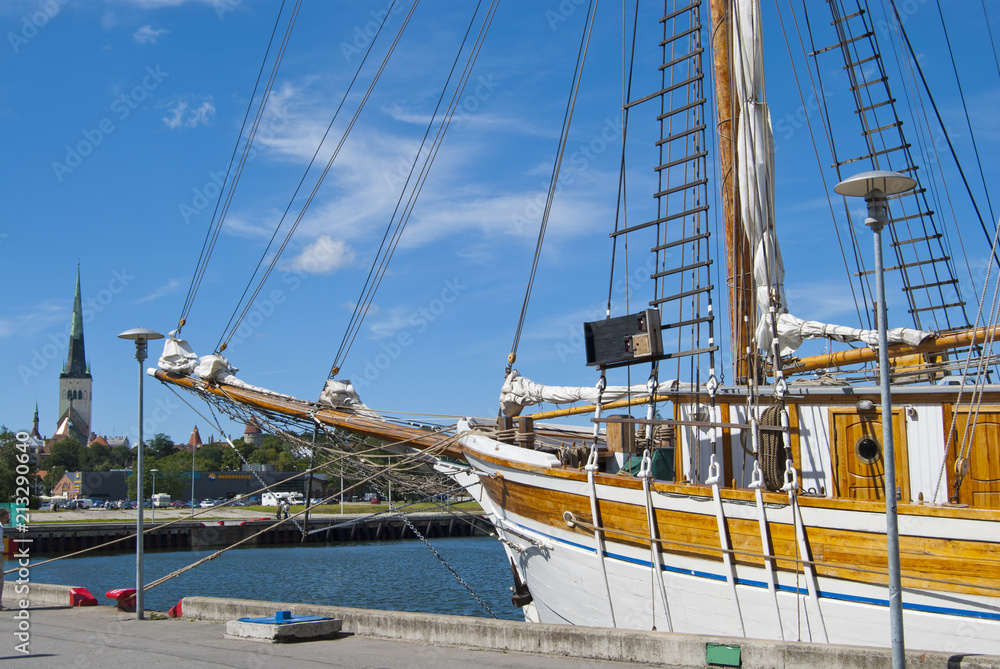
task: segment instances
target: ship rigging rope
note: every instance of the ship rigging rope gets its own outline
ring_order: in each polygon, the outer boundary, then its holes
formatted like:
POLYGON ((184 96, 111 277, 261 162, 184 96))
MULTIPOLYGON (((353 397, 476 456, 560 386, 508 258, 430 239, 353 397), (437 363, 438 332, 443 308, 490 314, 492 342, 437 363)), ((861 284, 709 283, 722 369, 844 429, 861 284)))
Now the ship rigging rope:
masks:
MULTIPOLYGON (((976 383, 972 393, 974 399, 971 403, 974 408, 970 413, 971 423, 967 421, 958 452, 955 457, 956 464, 966 458, 971 451, 976 426, 988 372, 986 370, 992 356, 995 334, 991 328, 987 336, 985 352, 976 360, 977 367, 975 377, 976 383)), ((959 411, 952 411, 951 423, 945 440, 942 461, 932 501, 937 499, 947 464, 953 438, 957 438, 956 427, 959 411)), ((998 272, 992 299, 990 315, 988 321, 991 325, 997 322, 1000 305, 1000 272, 998 272)), ((992 264, 988 267, 979 303, 975 322, 980 323, 987 289, 990 282, 993 268, 992 264)), ((962 379, 967 378, 975 347, 975 343, 967 349, 962 379)), ((954 501, 958 502, 959 492, 964 475, 956 470, 954 501)), ((993 241, 992 250, 995 255, 1000 242, 1000 225, 997 226, 993 241)), ((954 406, 961 406, 965 386, 964 382, 960 387, 954 406)))
MULTIPOLYGON (((836 225, 836 219, 833 201, 830 195, 832 189, 828 187, 824 170, 819 169, 819 175, 830 213, 830 220, 837 239, 845 271, 849 277, 852 272, 839 226, 836 225)), ((794 62, 792 48, 789 42, 788 32, 785 28, 778 0, 774 0, 778 19, 790 61, 794 62)), ((798 39, 799 47, 804 57, 807 52, 802 37, 802 32, 792 4, 792 0, 788 0, 789 4, 789 12, 795 27, 795 34, 798 39)), ((806 123, 806 128, 808 132, 816 161, 818 166, 822 163, 812 123, 806 123)), ((793 66, 792 71, 801 104, 803 109, 808 109, 799 75, 798 69, 793 66)), ((826 112, 825 98, 819 94, 818 88, 813 80, 812 71, 808 64, 809 60, 805 59, 809 82, 815 100, 822 100, 826 112)), ((854 282, 849 280, 848 285, 859 321, 861 320, 861 310, 854 282)), ((830 132, 827 126, 825 114, 821 114, 821 123, 829 143, 830 132)))
POLYGON ((482 3, 477 4, 442 89, 418 149, 415 153, 414 158, 377 252, 374 257, 367 276, 331 368, 329 378, 334 378, 343 364, 367 314, 403 232, 411 216, 417 200, 457 109, 498 7, 498 0, 493 0, 487 11, 444 114, 439 117, 438 113, 467 42, 482 3), (439 118, 437 131, 426 154, 424 148, 435 122, 439 118), (422 162, 422 166, 417 173, 417 165, 422 162), (407 194, 412 179, 414 185, 407 194), (403 205, 403 197, 407 195, 407 201, 403 205))
POLYGON ((270 94, 301 4, 301 0, 297 0, 290 17, 284 36, 260 101, 258 109, 247 137, 245 145, 228 191, 224 188, 233 170, 233 165, 261 79, 277 30, 286 2, 282 0, 272 33, 251 94, 244 117, 215 206, 205 238, 179 319, 178 331, 182 328, 191 308, 215 246, 236 187, 245 165, 264 112, 265 106, 270 94), (224 193, 226 197, 225 204, 219 212, 224 193))
POLYGON ((547 197, 540 225, 535 251, 518 322, 508 360, 508 369, 513 365, 525 319, 534 281, 538 266, 543 242, 554 199, 561 166, 568 139, 569 132, 591 35, 595 20, 597 0, 590 0, 585 21, 566 110, 564 116, 562 129, 556 159, 553 166, 547 197))
MULTIPOLYGON (((625 5, 623 2, 622 35, 623 67, 628 63, 628 73, 623 72, 621 157, 619 170, 618 192, 614 226, 614 233, 618 232, 620 225, 627 227, 626 151, 628 131, 628 122, 634 69, 635 51, 638 20, 638 3, 636 4, 633 21, 630 54, 627 62, 623 55, 628 47, 625 31, 625 5)), ((613 293, 618 234, 612 234, 610 271, 606 312, 606 317, 610 318, 613 293)), ((625 235, 623 241, 624 250, 623 255, 625 266, 624 278, 626 282, 624 296, 626 303, 626 313, 628 313, 630 293, 628 282, 630 278, 628 268, 628 235, 625 235)))
MULTIPOLYGON (((221 352, 226 347, 252 306, 254 301, 270 275, 306 213, 345 143, 395 50, 419 2, 415 0, 403 21, 360 102, 326 164, 302 206, 295 220, 290 226, 278 250, 274 253, 268 266, 262 275, 250 298, 245 301, 245 305, 237 318, 234 313, 239 309, 239 303, 227 326, 228 334, 223 334, 215 350, 221 352)), ((293 195, 275 230, 275 236, 283 224, 294 200, 293 195)), ((383 18, 383 25, 391 14, 388 10, 383 18)), ((312 160, 305 173, 313 166, 312 160)), ((247 285, 253 283, 253 275, 247 285)), ((316 152, 320 151, 321 143, 316 152)))
POLYGON ((937 0, 937 6, 953 71, 956 84, 958 88, 961 105, 969 132, 976 161, 978 167, 991 220, 996 220, 991 201, 989 188, 987 186, 973 126, 972 126, 957 66, 940 0, 937 0))
MULTIPOLYGON (((890 4, 899 30, 922 83, 950 152, 980 224, 982 230, 989 244, 992 236, 986 225, 985 221, 967 178, 959 160, 949 133, 944 123, 940 112, 935 101, 916 54, 911 44, 904 24, 900 19, 895 4, 892 0, 890 4)), ((994 248, 992 257, 1000 268, 1000 257, 994 248)))

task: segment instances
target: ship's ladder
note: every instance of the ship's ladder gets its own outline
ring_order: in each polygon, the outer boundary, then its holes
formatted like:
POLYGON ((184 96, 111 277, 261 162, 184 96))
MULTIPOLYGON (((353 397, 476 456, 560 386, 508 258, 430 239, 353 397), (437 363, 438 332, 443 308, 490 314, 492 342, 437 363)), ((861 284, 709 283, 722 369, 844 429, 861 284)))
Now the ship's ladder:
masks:
POLYGON ((710 293, 714 288, 711 274, 713 263, 710 253, 709 211, 705 103, 705 76, 702 63, 704 53, 701 0, 665 0, 662 18, 661 62, 657 89, 634 98, 629 90, 623 106, 626 124, 631 113, 648 114, 650 105, 658 105, 655 118, 660 127, 660 139, 656 142, 657 164, 654 169, 658 182, 655 194, 657 205, 655 216, 632 225, 627 221, 611 235, 616 238, 643 230, 656 234, 651 248, 656 264, 651 264, 650 278, 655 281, 655 294, 649 305, 661 309, 661 327, 665 340, 669 331, 677 339, 672 345, 665 345, 663 359, 681 359, 715 351, 710 293))
MULTIPOLYGON (((890 170, 906 174, 918 182, 916 189, 890 198, 891 225, 886 228, 891 236, 890 250, 895 254, 895 264, 884 268, 899 275, 914 328, 946 332, 971 327, 946 240, 937 225, 935 213, 929 204, 927 188, 921 182, 919 154, 935 160, 926 147, 915 147, 907 140, 896 99, 891 92, 885 64, 879 50, 878 35, 864 0, 845 10, 841 0, 829 0, 827 4, 832 15, 831 25, 836 35, 834 43, 813 50, 820 93, 820 103, 825 106, 826 91, 820 73, 831 66, 828 56, 839 54, 848 78, 860 135, 853 130, 838 133, 829 119, 828 136, 838 180, 866 170, 890 170)), ((862 268, 855 275, 868 295, 872 294, 869 284, 875 270, 862 268)), ((851 225, 855 256, 860 259, 870 255, 853 232, 862 226, 851 225)))

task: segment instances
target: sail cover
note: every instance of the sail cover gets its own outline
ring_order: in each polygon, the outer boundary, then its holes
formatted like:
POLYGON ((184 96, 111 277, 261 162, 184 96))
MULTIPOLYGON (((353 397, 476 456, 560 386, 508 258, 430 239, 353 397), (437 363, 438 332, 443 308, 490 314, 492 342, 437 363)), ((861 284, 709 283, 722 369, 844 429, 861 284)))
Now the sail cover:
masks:
MULTIPOLYGON (((507 377, 501 391, 500 400, 504 415, 511 416, 519 415, 523 407, 545 402, 560 404, 581 401, 596 403, 599 395, 597 387, 548 386, 534 382, 520 375, 517 370, 512 370, 507 377)), ((602 403, 620 399, 630 394, 641 396, 648 395, 648 387, 644 384, 628 386, 607 386, 600 395, 602 403)))
MULTIPOLYGON (((776 335, 779 355, 786 356, 794 352, 806 338, 827 338, 844 342, 858 341, 877 346, 877 331, 805 321, 787 313, 787 302, 784 291, 784 267, 774 227, 774 158, 772 126, 764 92, 762 33, 759 0, 737 0, 732 36, 733 72, 733 99, 739 115, 736 142, 737 155, 736 162, 738 190, 744 231, 753 251, 753 275, 756 288, 756 302, 761 315, 756 330, 756 340, 759 348, 771 354, 776 335), (775 316, 770 315, 772 303, 776 305, 775 316)), ((931 334, 908 328, 897 328, 888 331, 888 342, 915 345, 931 334)))

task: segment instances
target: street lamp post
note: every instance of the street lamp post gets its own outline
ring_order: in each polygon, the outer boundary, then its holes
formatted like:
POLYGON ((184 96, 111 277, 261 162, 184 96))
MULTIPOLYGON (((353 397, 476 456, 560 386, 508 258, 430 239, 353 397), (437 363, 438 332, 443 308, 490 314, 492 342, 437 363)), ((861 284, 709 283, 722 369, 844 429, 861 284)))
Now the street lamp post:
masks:
POLYGON ((842 180, 833 190, 844 196, 864 197, 868 205, 868 216, 864 222, 872 229, 874 238, 879 366, 881 398, 881 414, 883 429, 883 462, 885 479, 886 525, 889 579, 890 633, 894 669, 905 668, 905 653, 901 593, 901 575, 899 549, 894 443, 893 439, 889 369, 882 240, 882 229, 889 223, 887 197, 906 192, 916 187, 916 181, 902 174, 888 171, 870 171, 842 180))
POLYGON ((194 517, 195 499, 195 485, 194 481, 195 477, 195 453, 197 446, 193 443, 191 444, 192 452, 191 481, 191 501, 190 505, 191 507, 190 511, 192 519, 194 517))
POLYGON ((161 339, 163 335, 153 330, 141 328, 135 328, 119 334, 118 338, 134 340, 136 349, 135 356, 139 364, 138 403, 138 439, 136 461, 137 474, 136 479, 137 514, 136 553, 136 612, 138 621, 143 619, 143 546, 144 542, 143 503, 143 383, 144 378, 143 363, 147 357, 147 341, 161 339))
POLYGON ((156 502, 155 481, 156 474, 160 471, 154 468, 150 470, 152 474, 152 485, 151 508, 151 523, 155 523, 155 506, 156 502))

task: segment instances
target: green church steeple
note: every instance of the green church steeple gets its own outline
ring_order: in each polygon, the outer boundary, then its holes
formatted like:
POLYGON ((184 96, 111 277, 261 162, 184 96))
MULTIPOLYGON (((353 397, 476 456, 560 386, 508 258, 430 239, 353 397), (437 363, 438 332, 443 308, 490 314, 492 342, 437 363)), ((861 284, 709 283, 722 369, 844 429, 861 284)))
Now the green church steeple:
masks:
POLYGON ((74 304, 70 333, 69 351, 66 364, 60 378, 91 378, 89 367, 86 361, 84 341, 80 271, 78 266, 74 304))

